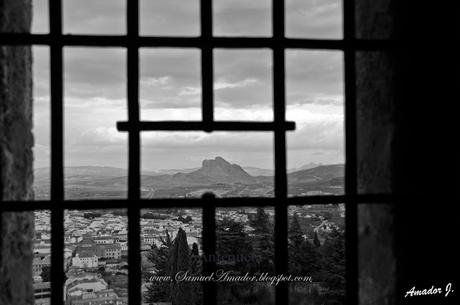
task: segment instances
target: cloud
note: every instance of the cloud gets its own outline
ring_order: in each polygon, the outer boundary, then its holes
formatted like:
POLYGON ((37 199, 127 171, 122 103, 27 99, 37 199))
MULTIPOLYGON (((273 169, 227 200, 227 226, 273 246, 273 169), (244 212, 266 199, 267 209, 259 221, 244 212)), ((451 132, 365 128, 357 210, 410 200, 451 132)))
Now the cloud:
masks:
POLYGON ((266 167, 273 167, 273 135, 269 132, 236 132, 232 133, 228 132, 217 132, 209 134, 202 132, 153 132, 143 134, 142 139, 142 163, 145 168, 161 169, 162 168, 183 168, 196 166, 200 166, 203 159, 213 158, 217 156, 221 156, 228 160, 242 165, 251 164, 255 166, 266 167))
POLYGON ((335 103, 339 105, 343 103, 344 88, 343 87, 343 56, 342 52, 334 51, 313 51, 291 50, 286 52, 286 91, 288 104, 309 104, 313 103, 324 104, 331 104, 335 103))
POLYGON ((200 33, 199 11, 200 12, 199 0, 144 0, 140 0, 140 31, 141 35, 156 35, 163 36, 167 35, 176 36, 198 36, 200 33))
POLYGON ((263 106, 257 106, 259 105, 247 108, 215 107, 215 116, 216 120, 229 121, 233 121, 237 120, 242 121, 273 121, 273 109, 271 105, 263 106))
MULTIPOLYGON (((66 165, 105 165, 126 167, 127 135, 116 130, 116 122, 127 120, 126 83, 126 50, 119 48, 84 48, 66 47, 64 51, 65 135, 66 165)), ((341 52, 288 50, 286 54, 286 83, 287 119, 296 121, 298 130, 288 135, 288 164, 300 165, 310 162, 330 163, 343 161, 343 56, 341 52)), ((140 115, 142 120, 201 120, 201 55, 198 49, 141 48, 140 53, 140 115)), ((268 49, 252 50, 247 49, 233 50, 215 49, 214 54, 215 117, 219 120, 269 121, 273 119, 273 92, 272 51, 268 49)), ((143 165, 144 169, 155 168, 189 167, 200 164, 202 159, 220 155, 236 163, 270 168, 273 164, 273 133, 170 133, 144 132, 142 136, 143 165)), ((143 35, 199 35, 199 0, 140 0, 140 30, 143 35)), ((126 32, 125 0, 69 0, 64 3, 64 31, 73 33, 110 34, 122 34, 126 32)), ((340 0, 287 0, 286 28, 289 35, 322 38, 341 37, 340 0)), ((214 5, 214 34, 231 35, 271 35, 271 1, 215 0, 214 5)), ((47 47, 34 47, 34 126, 37 165, 49 162, 50 107, 49 102, 49 51, 47 47)), ((47 1, 37 0, 34 4, 34 32, 47 31, 47 1)))
MULTIPOLYGON (((125 133, 116 131, 116 122, 124 119, 126 112, 123 107, 108 109, 103 104, 95 104, 91 107, 69 107, 66 116, 67 127, 66 134, 70 140, 68 144, 117 144, 125 141, 125 133)), ((297 143, 293 148, 306 148, 327 149, 340 147, 339 142, 343 142, 343 112, 333 106, 322 112, 307 105, 288 107, 287 114, 288 120, 294 120, 297 124, 297 130, 292 133, 297 143)), ((200 147, 206 147, 215 146, 231 148, 233 145, 239 149, 247 148, 264 149, 264 145, 258 142, 259 136, 265 133, 257 133, 253 136, 248 138, 245 133, 228 133, 220 132, 220 137, 214 137, 206 133, 196 132, 143 132, 143 145, 169 148, 200 147)), ((253 120, 267 120, 273 115, 271 108, 237 109, 217 108, 216 112, 221 114, 221 119, 253 120)), ((199 112, 200 108, 186 110, 166 109, 159 110, 158 117, 170 116, 174 120, 187 119, 191 111, 199 112)))
POLYGON ((200 54, 198 50, 190 49, 169 49, 161 48, 157 49, 143 48, 140 53, 140 87, 141 109, 147 109, 176 108, 183 108, 198 107, 201 103, 201 73, 200 54))
MULTIPOLYGON (((249 165, 270 168, 273 164, 273 134, 269 132, 217 132, 210 134, 202 132, 142 132, 142 169, 182 168, 200 165, 203 158, 211 158, 218 155, 243 165, 249 165)), ((127 134, 116 130, 115 124, 122 114, 117 114, 113 111, 105 112, 97 106, 89 111, 72 107, 66 116, 65 151, 66 165, 102 165, 126 167, 127 153, 127 134)), ((311 162, 334 163, 343 162, 343 116, 326 113, 322 115, 311 114, 312 122, 297 122, 297 131, 289 132, 287 137, 289 162, 290 167, 300 166, 305 163, 311 162)), ((226 116, 237 115, 241 119, 262 119, 271 113, 268 109, 256 111, 240 109, 226 116)), ((48 142, 38 146, 37 162, 47 167, 48 157, 44 152, 49 149, 48 142)), ((176 111, 163 109, 159 115, 178 115, 176 111)), ((308 117, 303 109, 296 109, 302 118, 308 117)), ((180 110, 185 118, 191 112, 180 110)), ((200 109, 194 109, 198 114, 200 109)))
POLYGON ((272 55, 272 51, 268 49, 241 49, 237 50, 231 49, 216 49, 214 52, 215 80, 224 79, 231 82, 234 81, 240 81, 246 79, 252 79, 260 81, 271 79, 272 55))
POLYGON ((333 39, 339 39, 343 37, 342 24, 342 0, 286 0, 286 32, 287 36, 291 37, 333 39))
MULTIPOLYGON (((202 158, 225 154, 231 158, 235 155, 240 155, 245 164, 258 163, 252 156, 272 155, 273 136, 272 132, 217 132, 210 134, 202 132, 142 132, 142 149, 148 151, 167 164, 173 164, 172 154, 182 161, 187 160, 189 155, 202 158), (245 160, 243 157, 245 153, 249 156, 245 160)), ((330 113, 326 111, 322 114, 315 114, 307 109, 298 108, 289 110, 296 112, 300 118, 307 121, 297 121, 297 130, 288 134, 288 151, 312 151, 324 153, 334 151, 338 156, 343 149, 343 116, 338 113, 330 113)), ((102 110, 94 109, 94 113, 89 113, 78 119, 83 114, 77 115, 73 111, 73 116, 67 120, 70 125, 66 135, 66 144, 74 151, 81 151, 85 149, 94 151, 94 162, 104 159, 100 146, 106 147, 103 153, 110 149, 109 145, 114 150, 118 151, 127 144, 126 139, 126 133, 121 133, 116 130, 115 123, 119 114, 108 113, 102 122, 99 116, 102 110)), ((229 118, 234 115, 243 120, 247 118, 254 120, 258 118, 265 119, 271 115, 271 111, 267 109, 252 110, 240 109, 225 115, 229 118)), ((160 115, 168 115, 168 110, 163 109, 160 115)), ((177 112, 170 109, 169 116, 177 112)), ((78 159, 80 156, 71 156, 72 159, 78 159)), ((186 116, 189 112, 184 111, 182 115, 186 116)), ((223 113, 228 110, 222 109, 223 113)))
MULTIPOLYGON (((198 107, 201 103, 201 85, 200 54, 199 50, 185 49, 143 48, 140 54, 140 94, 144 108, 181 108, 198 107)), ((265 50, 215 50, 215 99, 217 107, 251 107, 255 105, 266 106, 272 104, 272 51, 265 50)), ((126 98, 126 51, 120 48, 65 48, 65 97, 91 98, 95 97, 121 99, 126 98)), ((325 51, 311 51, 289 50, 286 56, 286 84, 287 102, 291 104, 320 103, 327 104, 341 101, 338 97, 343 95, 343 57, 341 52, 325 51)), ((44 97, 49 96, 49 54, 47 48, 35 48, 35 96, 44 97)))
POLYGON ((155 77, 149 78, 140 79, 141 85, 150 86, 158 86, 163 88, 167 88, 166 86, 169 82, 170 84, 171 78, 168 76, 162 76, 164 77, 153 78, 155 77))
POLYGON ((41 46, 32 46, 33 54, 33 89, 34 99, 37 101, 49 98, 50 92, 50 80, 49 57, 49 48, 41 46))
MULTIPOLYGON (((199 0, 140 0, 140 34, 145 35, 198 36, 200 32, 200 5, 199 0)), ((69 0, 63 2, 63 10, 64 32, 76 34, 115 34, 122 35, 126 33, 126 0, 69 0)), ((288 36, 314 38, 342 38, 342 5, 340 0, 286 0, 286 32, 288 36)), ((213 6, 214 12, 214 34, 226 36, 230 35, 247 36, 268 36, 272 35, 271 14, 271 0, 250 1, 246 0, 214 0, 213 6)), ((49 32, 47 0, 34 0, 34 14, 33 31, 37 33, 49 32)))
POLYGON ((65 97, 91 98, 95 97, 117 99, 126 98, 126 50, 119 48, 72 48, 64 48, 64 90, 65 97))
MULTIPOLYGON (((160 108, 151 108, 141 107, 140 116, 141 120, 154 121, 162 121, 166 120, 179 121, 181 120, 186 121, 197 121, 201 120, 201 109, 197 106, 192 105, 188 108, 183 105, 180 107, 174 108, 174 105, 170 105, 160 108)), ((141 102, 141 106, 146 103, 141 102)))
POLYGON ((215 82, 214 86, 214 90, 220 90, 230 88, 241 88, 249 86, 254 84, 257 83, 257 80, 253 79, 244 79, 244 80, 232 83, 230 82, 226 82, 223 80, 215 82))
POLYGON ((115 126, 102 126, 82 131, 78 138, 74 139, 76 140, 71 143, 74 145, 95 145, 97 146, 117 144, 127 144, 127 134, 118 131, 115 126))
POLYGON ((91 0, 68 0, 63 2, 63 29, 64 33, 93 34, 126 34, 126 15, 126 0, 99 0, 95 1, 91 0))
POLYGON ((214 0, 213 4, 214 14, 214 34, 217 35, 227 36, 231 35, 236 36, 269 36, 272 34, 271 19, 271 0, 265 0, 249 1, 245 0, 214 0))
POLYGON ((187 86, 181 88, 178 93, 179 96, 201 96, 202 89, 200 88, 202 87, 193 87, 187 86))
POLYGON ((48 0, 34 0, 32 4, 33 4, 33 12, 32 25, 32 29, 31 29, 33 33, 49 33, 49 25, 48 4, 48 0))
POLYGON ((339 107, 333 104, 328 105, 314 104, 305 104, 303 105, 288 105, 286 109, 286 116, 287 120, 295 121, 297 125, 301 125, 312 122, 339 121, 343 120, 344 116, 344 107, 339 107))
POLYGON ((261 106, 268 106, 272 104, 272 51, 263 49, 261 50, 216 50, 214 53, 214 59, 215 67, 214 71, 215 77, 215 99, 216 107, 239 108, 245 107, 249 108, 256 105, 261 106))
POLYGON ((313 122, 301 125, 298 130, 288 133, 288 150, 303 150, 307 149, 324 150, 336 150, 338 151, 343 149, 344 135, 343 121, 328 121, 324 122, 313 122))

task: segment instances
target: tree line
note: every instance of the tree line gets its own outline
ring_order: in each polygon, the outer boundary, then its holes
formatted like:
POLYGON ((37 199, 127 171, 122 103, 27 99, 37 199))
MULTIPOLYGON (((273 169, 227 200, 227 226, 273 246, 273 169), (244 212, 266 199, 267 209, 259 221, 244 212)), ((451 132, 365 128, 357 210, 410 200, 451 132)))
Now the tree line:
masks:
MULTIPOLYGON (((344 304, 345 292, 345 267, 344 232, 333 226, 322 243, 316 232, 311 236, 307 236, 300 223, 299 217, 296 213, 290 220, 288 233, 289 273, 294 275, 311 276, 314 283, 310 284, 301 283, 295 284, 290 284, 290 304, 344 304)), ((246 224, 227 218, 216 222, 216 257, 221 259, 216 261, 217 269, 230 270, 236 274, 258 274, 265 272, 275 274, 274 241, 274 229, 273 222, 263 208, 259 208, 254 218, 246 224)), ((190 247, 184 230, 179 229, 174 240, 168 231, 160 239, 160 245, 153 244, 147 254, 147 259, 153 264, 155 276, 169 275, 173 277, 178 271, 184 271, 188 270, 190 275, 199 275, 202 271, 202 263, 204 258, 199 252, 199 246, 195 243, 190 247)), ((167 302, 176 305, 202 305, 202 283, 172 282, 147 281, 151 274, 147 272, 144 276, 147 290, 144 294, 145 303, 151 304, 162 302, 167 302)), ((223 305, 254 304, 274 304, 274 287, 263 283, 233 283, 217 284, 217 291, 218 303, 223 305)))

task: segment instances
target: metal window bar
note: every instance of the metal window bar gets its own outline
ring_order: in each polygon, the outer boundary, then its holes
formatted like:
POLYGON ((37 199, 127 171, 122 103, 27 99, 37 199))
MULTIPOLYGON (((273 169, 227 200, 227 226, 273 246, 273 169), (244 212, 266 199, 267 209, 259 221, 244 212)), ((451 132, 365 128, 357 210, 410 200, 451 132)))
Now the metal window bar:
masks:
MULTIPOLYGON (((139 207, 128 205, 128 264, 129 268, 128 273, 128 304, 142 304, 141 287, 141 268, 140 245, 140 211, 139 207)), ((128 120, 136 125, 139 121, 139 47, 130 43, 127 47, 127 89, 128 111, 128 120)), ((134 201, 140 199, 140 131, 130 130, 128 133, 128 201, 134 201)), ((129 0, 127 3, 127 37, 129 41, 134 39, 139 36, 139 0, 129 0)))
MULTIPOLYGON (((285 95, 285 50, 282 44, 276 43, 273 49, 273 99, 274 119, 275 123, 281 125, 286 122, 285 95)), ((275 209, 275 269, 278 274, 287 274, 288 268, 288 207, 280 204, 276 204, 275 209)), ((274 193, 278 203, 286 200, 287 196, 286 152, 286 131, 280 128, 276 128, 274 141, 275 170, 274 193)), ((284 37, 285 27, 285 9, 284 0, 280 1, 272 0, 272 28, 274 41, 280 40, 284 37)), ((275 301, 276 304, 289 304, 289 288, 288 283, 283 282, 276 286, 275 301)))
POLYGON ((346 143, 345 148, 345 193, 351 196, 345 203, 346 208, 345 213, 345 248, 346 270, 346 298, 347 304, 358 304, 359 299, 358 264, 358 209, 356 200, 354 200, 357 194, 357 138, 356 105, 355 51, 354 47, 355 33, 355 0, 347 0, 343 2, 344 44, 345 42, 344 57, 345 105, 345 139, 346 143))
POLYGON ((64 198, 63 143, 63 47, 60 40, 62 33, 62 4, 61 0, 49 1, 49 11, 50 37, 54 42, 50 47, 50 72, 51 106, 51 200, 54 204, 51 210, 51 274, 52 278, 51 285, 51 304, 62 304, 64 299, 64 289, 63 285, 65 277, 64 272, 64 209, 62 205, 64 198))
MULTIPOLYGON (((16 211, 51 210, 52 254, 51 264, 52 276, 51 282, 52 294, 51 301, 53 305, 63 304, 64 262, 63 258, 64 242, 64 209, 75 209, 128 208, 129 274, 129 305, 141 305, 140 248, 140 222, 139 213, 141 208, 186 207, 198 207, 203 209, 204 254, 215 253, 215 207, 260 206, 275 206, 275 255, 277 272, 286 272, 288 265, 287 240, 287 210, 290 205, 346 203, 346 288, 347 304, 358 304, 357 243, 357 205, 361 203, 376 204, 396 200, 393 194, 357 194, 355 75, 355 52, 359 50, 366 51, 378 51, 399 48, 402 42, 387 40, 361 40, 355 38, 354 0, 343 1, 344 39, 339 40, 323 39, 293 39, 284 37, 285 0, 272 0, 272 15, 273 37, 214 37, 212 33, 212 0, 201 0, 201 37, 150 37, 139 36, 139 0, 127 0, 127 35, 62 35, 62 0, 51 0, 49 4, 50 34, 0 33, 0 45, 50 45, 51 97, 51 200, 30 202, 1 202, 0 211, 16 211), (127 48, 127 70, 128 122, 120 122, 116 125, 119 131, 127 131, 129 136, 128 200, 64 200, 63 151, 63 50, 64 46, 83 46, 122 47, 127 48), (190 130, 215 131, 273 131, 275 142, 275 198, 216 198, 209 196, 199 199, 140 199, 140 131, 190 130), (346 173, 345 196, 329 196, 287 197, 286 156, 286 131, 295 129, 294 123, 285 121, 285 50, 292 48, 307 49, 340 50, 344 52, 345 66, 346 173), (202 122, 173 121, 159 122, 139 122, 139 47, 161 47, 200 48, 202 58, 202 122), (269 48, 273 50, 274 122, 216 122, 213 118, 213 59, 212 52, 214 48, 269 48)), ((276 304, 286 304, 288 300, 288 284, 281 284, 276 289, 276 304)), ((215 284, 205 285, 204 304, 216 304, 215 284)), ((216 265, 205 264, 204 269, 211 272, 216 265)))

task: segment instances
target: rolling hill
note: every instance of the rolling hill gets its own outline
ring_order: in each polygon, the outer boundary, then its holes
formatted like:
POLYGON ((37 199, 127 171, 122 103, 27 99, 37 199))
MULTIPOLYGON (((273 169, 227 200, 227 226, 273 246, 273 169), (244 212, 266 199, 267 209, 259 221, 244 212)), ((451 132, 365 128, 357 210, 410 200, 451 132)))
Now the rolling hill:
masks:
MULTIPOLYGON (((177 170, 170 170, 150 172, 141 172, 141 186, 144 191, 156 196, 163 194, 162 190, 175 190, 171 192, 166 192, 168 196, 183 195, 201 189, 206 189, 217 192, 221 191, 229 196, 248 194, 255 196, 259 194, 266 195, 273 189, 273 175, 256 175, 262 173, 269 173, 271 171, 248 167, 254 176, 239 165, 230 163, 221 157, 217 157, 213 159, 203 161, 200 168, 188 169, 183 172, 174 172, 177 170), (164 171, 168 174, 160 174, 164 171)), ((72 198, 98 198, 105 197, 112 198, 125 197, 127 189, 127 170, 113 167, 82 166, 65 168, 65 180, 66 192, 72 198)), ((313 191, 317 191, 325 193, 339 193, 343 191, 344 165, 339 164, 333 165, 322 165, 312 168, 288 173, 289 191, 293 196, 313 191)), ((49 169, 45 168, 35 169, 35 189, 38 198, 46 197, 49 190, 49 169)))

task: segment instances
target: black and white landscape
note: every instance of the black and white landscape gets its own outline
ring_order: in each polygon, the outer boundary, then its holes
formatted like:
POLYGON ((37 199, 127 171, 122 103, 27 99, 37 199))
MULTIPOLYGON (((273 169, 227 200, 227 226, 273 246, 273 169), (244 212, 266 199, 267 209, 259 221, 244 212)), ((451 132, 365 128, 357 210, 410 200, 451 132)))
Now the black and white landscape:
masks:
MULTIPOLYGON (((217 254, 211 258, 202 255, 202 211, 198 209, 158 209, 141 211, 141 244, 143 291, 145 304, 167 303, 178 304, 202 304, 202 287, 200 283, 181 283, 176 286, 152 279, 158 276, 170 276, 174 270, 189 270, 192 275, 201 276, 203 262, 212 259, 220 270, 236 275, 269 273, 275 275, 274 254, 274 208, 219 208, 216 212, 217 254)), ((125 210, 93 210, 89 211, 67 211, 65 219, 65 256, 67 281, 65 285, 67 301, 76 305, 84 292, 90 290, 94 299, 103 298, 116 304, 127 304, 128 285, 127 256, 128 252, 127 233, 127 219, 125 210)), ((306 300, 311 304, 321 304, 325 301, 343 302, 345 290, 344 233, 344 205, 297 205, 289 208, 289 274, 311 277, 311 283, 290 283, 291 304, 301 304, 306 300)), ((167 170, 142 173, 142 195, 148 198, 168 198, 199 197, 205 192, 212 192, 221 197, 248 197, 273 196, 273 175, 269 170, 252 167, 246 168, 228 162, 219 156, 202 162, 201 167, 182 170, 167 170)), ((126 198, 126 169, 107 167, 66 167, 66 195, 68 199, 115 199, 126 198)), ((343 165, 324 165, 310 164, 301 169, 289 170, 289 195, 302 195, 341 194, 343 190, 343 165)), ((218 283, 218 304, 274 304, 274 286, 263 283, 218 283)), ((49 285, 50 247, 50 225, 49 212, 36 212, 36 232, 34 268, 34 277, 37 288, 49 285)), ((36 194, 44 199, 49 198, 48 169, 39 169, 36 173, 36 194)))
MULTIPOLYGON (((64 75, 64 178, 65 200, 126 199, 128 190, 127 135, 116 130, 117 122, 127 120, 126 81, 126 49, 65 47, 63 51, 64 75)), ((194 274, 201 274, 203 261, 213 259, 218 268, 240 274, 274 273, 274 208, 239 207, 216 210, 217 253, 215 258, 203 257, 202 213, 200 209, 158 209, 141 211, 142 294, 144 304, 202 305, 201 284, 169 284, 151 280, 151 276, 163 276, 185 269, 194 274)), ((141 198, 197 198, 210 191, 219 197, 274 197, 274 154, 272 133, 237 132, 143 132, 141 136, 141 198)), ((296 130, 287 134, 288 196, 340 195, 344 193, 344 162, 343 55, 339 51, 286 50, 286 119, 296 122, 296 130)), ((65 305, 108 304, 127 305, 128 285, 127 255, 128 251, 126 210, 65 211, 65 305)), ((293 206, 289 208, 289 273, 312 277, 312 284, 290 284, 290 304, 344 304, 344 206, 340 204, 293 206)), ((201 120, 201 54, 197 48, 140 48, 139 99, 141 120, 201 120)), ((270 49, 214 49, 214 116, 216 120, 273 121, 273 55, 270 49)), ((34 46, 34 187, 36 200, 50 200, 50 109, 49 48, 34 46)), ((63 4, 63 33, 126 35, 125 0, 65 0, 63 4)), ((140 0, 140 34, 145 35, 196 36, 200 34, 199 0, 140 0)), ((286 33, 287 37, 318 38, 342 38, 341 0, 286 0, 286 33)), ((271 37, 271 1, 214 0, 214 35, 271 37)), ((38 211, 35 215, 34 272, 35 304, 49 304, 50 282, 50 211, 38 211)), ((218 284, 218 304, 274 304, 274 285, 236 283, 218 284)), ((33 33, 48 33, 46 0, 35 0, 33 33)))
MULTIPOLYGON (((188 198, 199 197, 206 192, 212 192, 218 197, 273 197, 273 171, 254 167, 244 167, 227 161, 220 156, 210 160, 203 160, 201 167, 185 169, 168 169, 151 172, 143 172, 141 176, 141 192, 143 198, 188 198)), ((65 169, 65 191, 67 199, 91 199, 126 198, 127 192, 127 169, 108 167, 86 166, 88 167, 70 167, 65 169)), ((344 165, 338 164, 333 165, 320 165, 308 168, 313 165, 306 165, 307 169, 293 169, 288 172, 289 196, 304 195, 343 194, 344 165)), ((49 198, 49 168, 40 168, 35 171, 35 192, 37 200, 49 198)))

